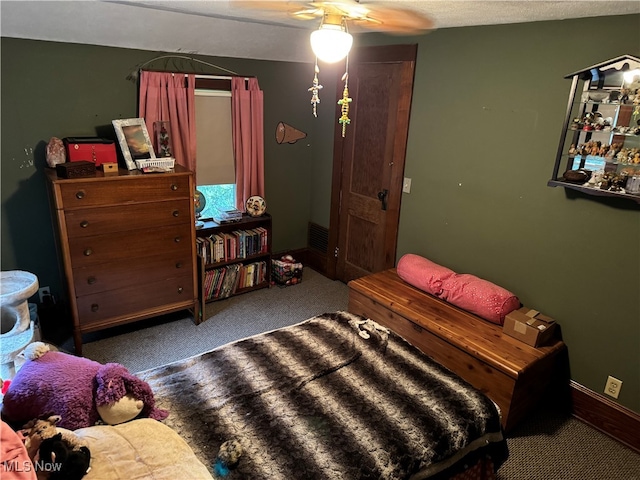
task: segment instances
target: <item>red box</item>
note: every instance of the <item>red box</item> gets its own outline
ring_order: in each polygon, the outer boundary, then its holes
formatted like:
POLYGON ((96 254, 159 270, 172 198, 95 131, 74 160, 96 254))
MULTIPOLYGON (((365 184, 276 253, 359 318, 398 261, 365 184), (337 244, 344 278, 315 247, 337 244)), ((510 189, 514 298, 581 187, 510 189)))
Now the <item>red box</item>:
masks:
POLYGON ((68 137, 63 139, 66 151, 68 162, 87 161, 94 163, 96 167, 106 163, 117 163, 116 149, 114 141, 106 139, 94 137, 68 137))

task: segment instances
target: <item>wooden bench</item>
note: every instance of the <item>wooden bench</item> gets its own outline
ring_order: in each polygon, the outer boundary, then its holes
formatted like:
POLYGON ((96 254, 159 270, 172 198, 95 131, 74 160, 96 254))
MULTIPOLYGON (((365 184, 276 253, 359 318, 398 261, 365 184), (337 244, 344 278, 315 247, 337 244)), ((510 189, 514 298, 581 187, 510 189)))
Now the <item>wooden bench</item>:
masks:
POLYGON ((544 346, 535 348, 503 334, 500 326, 489 322, 422 291, 403 281, 397 274, 395 268, 353 280, 349 284, 349 311, 369 318, 391 329, 412 344, 489 396, 501 408, 503 427, 507 432, 538 403, 553 379, 562 353, 566 353, 566 347, 560 339, 554 339, 544 346))

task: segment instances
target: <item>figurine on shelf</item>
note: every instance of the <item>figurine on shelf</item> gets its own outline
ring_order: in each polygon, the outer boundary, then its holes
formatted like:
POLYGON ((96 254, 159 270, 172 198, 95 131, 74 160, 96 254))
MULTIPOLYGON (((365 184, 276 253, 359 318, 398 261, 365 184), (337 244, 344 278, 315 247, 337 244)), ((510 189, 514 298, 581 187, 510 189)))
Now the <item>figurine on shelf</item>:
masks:
POLYGON ((571 130, 579 130, 583 128, 583 123, 581 118, 577 117, 573 119, 571 126, 570 125, 571 130))
POLYGON ((604 173, 600 182, 600 189, 603 190, 607 190, 610 188, 612 180, 613 175, 611 172, 608 172, 604 173))
POLYGON ((616 146, 618 144, 612 144, 609 148, 605 156, 606 161, 610 163, 614 160, 617 153, 616 146))
POLYGON ((623 148, 617 153, 616 157, 617 163, 626 164, 627 164, 628 159, 629 151, 627 148, 623 148))
POLYGON ((599 148, 598 155, 599 156, 604 158, 609 148, 609 146, 604 144, 599 148))
POLYGON ((635 94, 633 100, 634 109, 633 112, 634 117, 640 115, 640 89, 636 89, 638 90, 635 90, 635 94))
POLYGON ((595 188, 600 186, 600 183, 604 174, 604 170, 599 170, 595 172, 594 172, 588 182, 588 185, 595 188))
POLYGON ((581 156, 585 156, 589 154, 588 145, 586 144, 580 144, 579 150, 581 156))
POLYGON ((571 158, 575 157, 578 153, 578 151, 575 144, 571 144, 571 146, 568 152, 570 158, 571 158))
POLYGON ((629 101, 629 97, 630 91, 628 88, 622 88, 621 90, 621 94, 619 98, 620 103, 625 104, 629 101))

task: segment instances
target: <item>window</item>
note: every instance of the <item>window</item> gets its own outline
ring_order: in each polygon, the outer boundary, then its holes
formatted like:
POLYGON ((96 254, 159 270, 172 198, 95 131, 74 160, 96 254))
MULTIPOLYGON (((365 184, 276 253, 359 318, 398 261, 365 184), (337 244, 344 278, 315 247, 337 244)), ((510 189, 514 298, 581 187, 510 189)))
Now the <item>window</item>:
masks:
POLYGON ((198 88, 197 80, 195 94, 196 136, 197 140, 196 167, 197 188, 205 197, 206 205, 201 214, 202 218, 213 218, 219 210, 230 210, 235 208, 235 166, 233 152, 231 118, 231 91, 206 88, 198 88))

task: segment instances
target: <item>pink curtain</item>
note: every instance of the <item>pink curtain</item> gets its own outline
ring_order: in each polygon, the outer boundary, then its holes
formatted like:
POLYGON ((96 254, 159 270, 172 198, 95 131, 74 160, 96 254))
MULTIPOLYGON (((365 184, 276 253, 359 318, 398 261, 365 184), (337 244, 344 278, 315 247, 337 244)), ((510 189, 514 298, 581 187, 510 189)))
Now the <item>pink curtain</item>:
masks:
POLYGON ((144 118, 150 137, 154 135, 153 127, 155 121, 170 121, 170 137, 173 149, 173 156, 177 163, 195 172, 196 162, 195 92, 195 74, 177 74, 162 72, 141 71, 139 99, 139 117, 144 118))
POLYGON ((259 87, 257 79, 251 78, 246 81, 241 77, 232 77, 231 85, 232 95, 232 128, 236 170, 236 208, 244 211, 246 200, 253 195, 259 195, 264 197, 264 141, 263 118, 263 93, 259 87))

